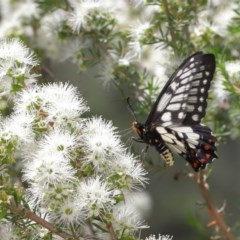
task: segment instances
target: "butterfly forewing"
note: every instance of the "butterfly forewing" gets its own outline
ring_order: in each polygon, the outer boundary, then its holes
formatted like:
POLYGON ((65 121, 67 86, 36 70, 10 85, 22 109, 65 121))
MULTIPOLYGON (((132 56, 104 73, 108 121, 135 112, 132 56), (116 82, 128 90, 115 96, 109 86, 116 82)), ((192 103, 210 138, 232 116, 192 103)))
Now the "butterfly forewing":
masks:
POLYGON ((207 105, 206 101, 211 80, 212 80, 215 68, 215 59, 213 54, 203 54, 202 52, 198 52, 186 59, 170 78, 158 98, 153 107, 145 124, 146 126, 150 124, 154 126, 157 125, 168 126, 182 124, 190 124, 199 123, 202 118, 205 114, 205 110, 207 105))

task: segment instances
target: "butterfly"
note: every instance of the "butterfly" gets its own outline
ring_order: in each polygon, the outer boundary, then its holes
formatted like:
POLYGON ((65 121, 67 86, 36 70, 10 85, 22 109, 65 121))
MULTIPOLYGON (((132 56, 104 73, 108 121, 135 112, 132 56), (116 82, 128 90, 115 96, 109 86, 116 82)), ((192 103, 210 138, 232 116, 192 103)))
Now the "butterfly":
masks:
POLYGON ((209 128, 201 123, 201 119, 205 116, 207 104, 208 92, 215 70, 215 58, 213 54, 205 54, 202 52, 197 52, 186 59, 182 63, 170 78, 162 90, 153 106, 147 119, 144 124, 138 122, 130 104, 128 99, 128 103, 135 118, 132 124, 132 128, 139 137, 133 140, 145 143, 149 146, 154 146, 165 162, 169 165, 173 165, 174 161, 174 157, 173 153, 176 153, 188 161, 192 167, 196 172, 204 168, 207 164, 212 162, 217 157, 215 144, 216 140, 209 128))

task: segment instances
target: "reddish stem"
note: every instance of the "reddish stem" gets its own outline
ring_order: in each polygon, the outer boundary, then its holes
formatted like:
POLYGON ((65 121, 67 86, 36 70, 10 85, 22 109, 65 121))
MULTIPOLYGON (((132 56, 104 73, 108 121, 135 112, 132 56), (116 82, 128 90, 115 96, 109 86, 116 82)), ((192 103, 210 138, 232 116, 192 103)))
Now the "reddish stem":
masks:
POLYGON ((226 239, 231 240, 236 240, 236 239, 232 234, 229 227, 227 225, 222 216, 222 215, 215 206, 215 204, 212 199, 211 196, 206 180, 204 171, 201 171, 196 179, 203 197, 206 203, 209 214, 212 217, 216 224, 224 235, 225 235, 226 239))

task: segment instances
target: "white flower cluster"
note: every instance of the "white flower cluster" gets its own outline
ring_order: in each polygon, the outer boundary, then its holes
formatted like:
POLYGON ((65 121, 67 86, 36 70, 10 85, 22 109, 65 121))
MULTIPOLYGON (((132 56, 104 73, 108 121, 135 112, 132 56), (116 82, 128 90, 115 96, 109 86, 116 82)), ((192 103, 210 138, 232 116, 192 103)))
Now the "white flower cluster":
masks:
MULTIPOLYGON (((20 135, 16 136, 23 142, 19 146, 22 156, 24 152, 23 178, 30 186, 28 190, 27 198, 32 207, 39 206, 46 212, 51 220, 56 222, 65 224, 82 222, 87 218, 97 217, 101 214, 110 214, 118 204, 117 198, 121 195, 124 196, 124 190, 131 189, 139 189, 144 186, 146 179, 146 173, 139 162, 125 149, 111 122, 107 122, 100 118, 85 119, 80 115, 88 110, 83 100, 77 93, 76 89, 66 84, 52 84, 39 87, 32 87, 18 94, 16 101, 15 110, 11 120, 5 123, 6 129, 11 129, 8 125, 18 121, 18 119, 22 119, 17 127, 25 129, 16 131, 20 135), (28 139, 24 139, 27 135, 28 139)), ((134 228, 139 228, 139 220, 134 216, 132 221, 137 222, 134 228)), ((110 221, 120 221, 115 219, 112 215, 110 221)), ((10 134, 14 135, 13 130, 10 134)), ((133 224, 131 221, 131 228, 133 224)))
POLYGON ((33 84, 36 80, 37 75, 31 72, 32 68, 38 65, 38 61, 36 60, 34 56, 20 41, 14 39, 9 41, 3 40, 0 41, 0 96, 11 96, 10 93, 12 92, 16 92, 20 90, 24 87, 33 84))
POLYGON ((0 1, 2 7, 2 15, 4 20, 2 24, 0 22, 0 37, 6 37, 14 35, 25 35, 31 38, 35 38, 36 45, 44 51, 46 56, 64 61, 69 59, 77 65, 81 70, 85 70, 88 63, 83 59, 99 58, 98 64, 99 68, 98 78, 105 85, 109 85, 115 77, 113 74, 113 69, 123 66, 128 66, 132 63, 138 63, 141 58, 139 69, 146 69, 150 74, 146 79, 142 79, 141 83, 144 95, 141 100, 147 101, 145 96, 156 96, 162 85, 167 80, 166 71, 166 60, 159 68, 159 59, 169 59, 172 53, 172 49, 164 50, 163 51, 155 46, 144 45, 144 41, 148 39, 147 32, 151 30, 152 26, 150 20, 154 13, 159 9, 157 5, 147 5, 142 1, 129 0, 117 1, 113 1, 107 0, 103 1, 97 0, 68 0, 69 7, 68 11, 61 9, 56 9, 40 17, 40 6, 28 0, 22 0, 21 4, 4 3, 0 1), (104 50, 106 57, 100 57, 89 56, 89 52, 94 52, 92 39, 87 36, 95 31, 99 41, 111 46, 104 50), (111 47, 121 42, 119 36, 120 31, 126 36, 127 46, 123 48, 121 52, 117 52, 111 47), (38 20, 39 27, 33 31, 25 27, 20 28, 24 18, 26 24, 34 18, 38 20), (66 27, 72 32, 69 37, 59 37, 66 27), (153 86, 154 91, 149 94, 149 89, 146 87, 150 81, 153 86), (8 20, 10 12, 13 17, 14 22, 10 24, 8 20), (132 10, 133 6, 138 14, 134 15, 132 10), (104 38, 111 38, 108 44, 104 38), (144 18, 144 24, 138 19, 144 18), (168 56, 166 58, 166 51, 168 56))
POLYGON ((227 2, 224 0, 218 0, 216 1, 207 1, 209 2, 207 8, 204 9, 198 13, 197 18, 197 22, 194 26, 190 26, 192 42, 197 46, 195 47, 202 47, 204 36, 209 35, 217 35, 222 37, 226 37, 228 33, 228 31, 227 30, 230 24, 234 17, 237 17, 236 11, 237 7, 238 7, 236 2, 232 1, 231 2, 227 2))
MULTIPOLYGON (((100 116, 87 119, 82 117, 83 113, 89 110, 85 102, 78 93, 76 88, 68 84, 56 83, 41 86, 31 85, 20 92, 13 98, 14 106, 12 114, 6 119, 2 119, 0 131, 1 157, 5 159, 5 163, 11 164, 10 159, 18 162, 22 169, 23 179, 29 186, 25 195, 26 200, 32 209, 45 215, 50 222, 67 227, 71 225, 80 225, 88 219, 94 219, 95 223, 104 228, 110 222, 119 234, 126 233, 133 234, 136 230, 147 227, 135 208, 130 204, 126 204, 130 190, 142 190, 147 181, 146 173, 141 164, 127 150, 121 141, 116 129, 111 122, 104 121, 100 116)), ((30 63, 23 57, 19 57, 17 61, 21 64, 25 62, 30 63)), ((11 54, 5 58, 6 64, 12 61, 11 54)), ((17 45, 21 51, 22 45, 16 41, 11 41, 17 45)), ((29 52, 26 48, 24 54, 29 52)), ((13 51, 9 49, 9 54, 13 51)), ((14 68, 14 64, 9 66, 14 68)))

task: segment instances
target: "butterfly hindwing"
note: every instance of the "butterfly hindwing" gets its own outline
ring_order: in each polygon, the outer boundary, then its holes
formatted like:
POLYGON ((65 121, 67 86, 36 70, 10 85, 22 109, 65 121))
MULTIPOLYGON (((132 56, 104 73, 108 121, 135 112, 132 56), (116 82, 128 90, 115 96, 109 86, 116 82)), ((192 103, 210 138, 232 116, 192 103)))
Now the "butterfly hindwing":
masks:
MULTIPOLYGON (((193 127, 182 126, 170 128, 166 127, 157 127, 156 130, 160 135, 166 147, 171 154, 171 150, 184 158, 191 164, 195 171, 197 171, 200 169, 204 169, 207 164, 213 161, 217 157, 216 153, 215 138, 211 133, 211 130, 207 127, 203 125, 196 125, 193 127)), ((163 155, 162 149, 166 152, 166 150, 162 148, 157 148, 161 156, 163 155)), ((164 155, 163 158, 166 162, 166 158, 164 155)), ((173 155, 172 157, 172 163, 173 161, 173 155)))

